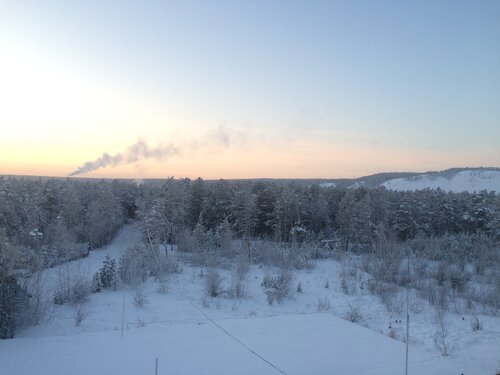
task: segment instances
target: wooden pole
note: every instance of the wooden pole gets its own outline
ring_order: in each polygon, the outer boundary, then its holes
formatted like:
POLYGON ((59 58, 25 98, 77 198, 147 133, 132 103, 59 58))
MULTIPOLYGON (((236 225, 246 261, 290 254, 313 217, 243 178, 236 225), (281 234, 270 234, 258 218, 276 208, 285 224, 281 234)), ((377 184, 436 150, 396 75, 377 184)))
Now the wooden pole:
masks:
POLYGON ((124 332, 124 323, 125 307, 125 296, 123 296, 122 314, 121 333, 121 337, 123 340, 124 332))
POLYGON ((409 331, 409 318, 410 320, 409 311, 409 303, 410 281, 410 258, 411 254, 409 249, 408 251, 407 270, 408 277, 406 295, 406 308, 407 312, 406 327, 406 350, 405 371, 405 375, 408 375, 409 357, 409 340, 410 336, 409 331))
POLYGON ((158 359, 156 356, 155 365, 155 375, 158 375, 158 359))

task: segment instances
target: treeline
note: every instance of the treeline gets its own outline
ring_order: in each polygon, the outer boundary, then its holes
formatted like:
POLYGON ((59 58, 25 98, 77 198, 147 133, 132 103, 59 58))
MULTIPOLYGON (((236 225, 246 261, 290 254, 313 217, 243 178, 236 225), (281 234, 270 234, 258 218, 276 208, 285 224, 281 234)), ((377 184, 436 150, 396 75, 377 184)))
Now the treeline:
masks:
MULTIPOLYGON (((372 260, 366 264, 378 264, 373 257, 378 259, 383 272, 368 270, 371 274, 394 275, 399 273, 387 271, 389 266, 397 269, 402 253, 390 250, 395 242, 408 244, 419 257, 457 263, 463 271, 468 262, 473 262, 478 273, 483 274, 489 260, 495 262, 500 242, 500 195, 493 192, 463 193, 456 194, 433 190, 410 192, 389 191, 384 188, 362 188, 326 187, 314 184, 255 181, 211 181, 182 179, 138 184, 131 181, 111 181, 64 179, 31 179, 0 177, 0 338, 10 338, 20 326, 37 323, 34 319, 40 306, 40 283, 29 285, 33 278, 27 277, 42 269, 87 255, 89 251, 110 242, 121 227, 129 220, 136 222, 143 235, 143 241, 126 250, 119 269, 132 271, 144 278, 150 273, 161 274, 158 252, 167 244, 176 244, 180 250, 200 257, 206 263, 213 255, 231 258, 235 256, 244 259, 241 247, 235 245, 235 239, 246 240, 247 260, 279 265, 284 263, 302 267, 332 245, 337 252, 366 254, 372 260), (137 262, 146 262, 149 256, 153 266, 140 266, 137 262)), ((485 297, 484 301, 496 300, 498 287, 485 297)))
POLYGON ((171 179, 162 184, 141 186, 138 193, 137 210, 138 219, 145 224, 149 238, 161 243, 178 243, 186 231, 203 231, 217 236, 219 232, 231 229, 237 238, 258 238, 283 242, 335 239, 342 243, 343 249, 364 251, 373 247, 380 236, 393 236, 402 242, 419 236, 438 237, 447 234, 481 234, 496 240, 500 240, 500 196, 494 192, 462 193, 448 193, 438 190, 425 190, 413 192, 401 192, 389 191, 382 187, 373 189, 359 188, 323 187, 318 185, 290 184, 267 182, 230 182, 222 180, 215 182, 206 182, 201 179, 193 180, 175 180, 171 179))
POLYGON ((345 250, 365 251, 371 249, 382 235, 404 241, 420 236, 439 237, 445 234, 479 234, 487 236, 496 241, 500 240, 500 196, 494 192, 462 193, 448 193, 438 190, 424 190, 413 192, 401 192, 389 191, 382 187, 373 189, 359 188, 325 187, 314 185, 254 181, 241 182, 168 179, 160 183, 147 183, 139 185, 129 181, 85 181, 70 179, 29 179, 0 177, 0 242, 3 248, 10 248, 9 262, 30 270, 47 267, 86 255, 88 250, 102 246, 110 241, 127 219, 135 219, 140 222, 148 240, 159 244, 179 243, 187 236, 202 232, 219 238, 230 231, 233 238, 257 238, 279 242, 337 240, 345 250))
POLYGON ((109 242, 124 223, 127 218, 133 216, 135 208, 135 197, 131 194, 134 188, 128 183, 117 181, 110 182, 102 181, 86 181, 54 179, 44 180, 38 179, 4 178, 0 177, 0 242, 8 242, 11 249, 11 261, 17 262, 19 266, 32 271, 40 268, 44 268, 86 255, 90 249, 99 247, 109 242))

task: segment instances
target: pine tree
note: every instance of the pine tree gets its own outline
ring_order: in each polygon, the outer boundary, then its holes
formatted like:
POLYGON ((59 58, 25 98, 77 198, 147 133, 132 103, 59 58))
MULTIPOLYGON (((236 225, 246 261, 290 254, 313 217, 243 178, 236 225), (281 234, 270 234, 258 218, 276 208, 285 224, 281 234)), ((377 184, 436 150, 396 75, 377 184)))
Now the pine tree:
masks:
POLYGON ((97 293, 102 291, 103 287, 102 287, 100 275, 99 271, 95 273, 93 277, 92 289, 93 293, 97 293))
POLYGON ((101 268, 99 272, 99 278, 100 284, 103 289, 107 289, 112 287, 116 289, 116 274, 117 272, 116 267, 116 263, 115 259, 107 255, 103 262, 103 266, 101 268))

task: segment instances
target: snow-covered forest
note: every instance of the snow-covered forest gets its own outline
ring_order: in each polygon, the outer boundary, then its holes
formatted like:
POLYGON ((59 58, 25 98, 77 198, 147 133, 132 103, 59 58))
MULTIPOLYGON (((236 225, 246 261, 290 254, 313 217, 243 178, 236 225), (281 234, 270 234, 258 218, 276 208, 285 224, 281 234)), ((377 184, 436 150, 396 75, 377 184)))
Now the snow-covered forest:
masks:
POLYGON ((439 190, 391 191, 383 187, 369 188, 316 185, 303 181, 214 181, 175 179, 143 182, 110 180, 49 179, 0 177, 0 338, 5 339, 35 335, 39 326, 60 333, 61 325, 100 332, 104 326, 90 323, 89 310, 102 315, 104 295, 119 310, 127 297, 137 314, 137 328, 160 322, 156 314, 168 319, 193 320, 193 312, 171 313, 161 299, 174 295, 210 315, 253 318, 281 315, 327 313, 369 328, 399 342, 405 342, 406 293, 408 289, 413 334, 410 342, 441 357, 455 359, 433 368, 458 371, 467 365, 473 371, 496 371, 500 346, 500 196, 497 192, 452 193, 439 190), (468 365, 464 355, 474 343, 480 352, 468 365), (87 258, 92 266, 82 273, 81 266, 87 258))

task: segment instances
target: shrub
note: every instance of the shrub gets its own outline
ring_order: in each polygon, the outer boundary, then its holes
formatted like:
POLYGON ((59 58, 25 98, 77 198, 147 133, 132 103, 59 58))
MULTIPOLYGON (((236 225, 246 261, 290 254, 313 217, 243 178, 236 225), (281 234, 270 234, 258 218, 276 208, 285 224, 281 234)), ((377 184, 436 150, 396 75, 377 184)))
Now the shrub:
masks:
POLYGON ((394 302, 394 298, 398 291, 399 290, 397 286, 391 283, 387 283, 373 278, 367 281, 367 286, 370 293, 379 297, 381 301, 388 309, 392 311, 393 307, 395 307, 394 302))
POLYGON ((83 304, 87 299, 91 292, 91 284, 82 273, 73 271, 68 266, 59 270, 59 278, 54 293, 53 302, 60 305, 65 303, 78 304, 83 304))
POLYGON ((73 314, 75 325, 76 327, 80 326, 82 322, 85 318, 87 314, 85 310, 84 309, 83 305, 79 304, 77 305, 75 305, 73 314))
POLYGON ((161 294, 165 294, 168 292, 168 288, 169 288, 167 280, 162 280, 162 281, 158 283, 158 285, 156 289, 157 293, 161 294))
POLYGON ((242 281, 238 280, 233 283, 233 285, 229 291, 229 295, 233 298, 241 299, 246 297, 247 291, 247 287, 242 281))
POLYGON ((436 312, 435 322, 436 324, 436 332, 434 336, 434 343, 436 348, 438 349, 442 356, 449 356, 454 351, 454 346, 449 337, 449 334, 447 326, 446 316, 444 311, 438 308, 436 312))
POLYGON ((160 257, 156 265, 153 269, 152 273, 157 281, 162 281, 171 274, 180 274, 184 271, 182 267, 177 260, 172 255, 167 258, 160 257))
POLYGON ((351 322, 356 323, 362 320, 363 316, 358 305, 349 304, 349 306, 345 316, 345 319, 349 320, 351 322))
POLYGON ((126 249, 119 261, 118 272, 119 277, 124 283, 135 286, 147 279, 150 268, 150 260, 144 244, 139 241, 126 249))
POLYGON ((350 295, 355 294, 357 290, 356 287, 355 283, 353 283, 352 279, 346 277, 342 277, 340 283, 341 288, 342 292, 348 295, 350 295))
POLYGON ((331 309, 330 301, 326 298, 320 298, 318 301, 317 307, 317 311, 319 312, 323 312, 328 311, 331 309))
POLYGON ((221 283, 221 279, 219 273, 214 269, 216 268, 210 268, 207 272, 206 283, 206 287, 207 295, 210 297, 217 297, 222 291, 221 283))
POLYGON ((471 318, 470 321, 472 330, 475 332, 482 330, 484 326, 484 324, 478 317, 478 316, 474 314, 471 318))
POLYGON ((285 270, 281 270, 279 274, 274 276, 266 276, 264 277, 261 285, 263 288, 267 298, 268 303, 271 304, 275 301, 280 304, 290 293, 290 286, 292 278, 290 271, 285 270))
POLYGON ((149 301, 142 288, 137 288, 135 291, 133 301, 134 306, 138 308, 143 308, 147 303, 148 305, 149 301))

